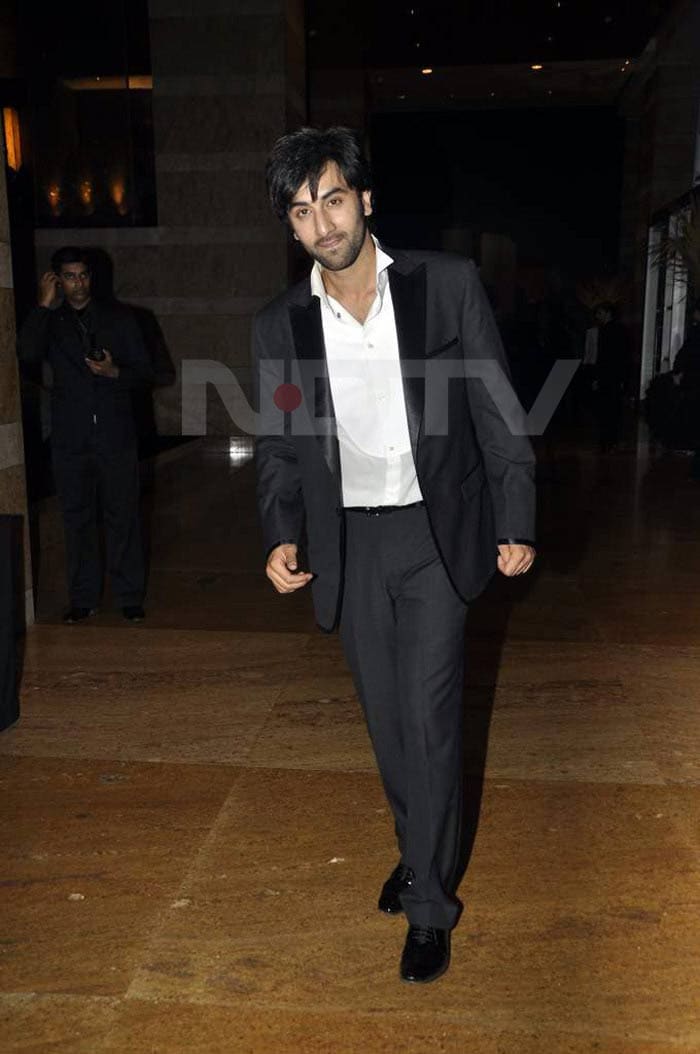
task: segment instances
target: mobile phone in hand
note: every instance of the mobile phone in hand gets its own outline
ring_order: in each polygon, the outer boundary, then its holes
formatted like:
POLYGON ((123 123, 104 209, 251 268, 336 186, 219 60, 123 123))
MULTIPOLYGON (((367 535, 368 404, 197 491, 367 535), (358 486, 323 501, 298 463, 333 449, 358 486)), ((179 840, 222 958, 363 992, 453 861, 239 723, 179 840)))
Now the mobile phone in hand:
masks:
POLYGON ((105 357, 105 351, 103 348, 99 347, 94 337, 91 337, 90 348, 87 354, 87 358, 96 362, 102 362, 105 357))

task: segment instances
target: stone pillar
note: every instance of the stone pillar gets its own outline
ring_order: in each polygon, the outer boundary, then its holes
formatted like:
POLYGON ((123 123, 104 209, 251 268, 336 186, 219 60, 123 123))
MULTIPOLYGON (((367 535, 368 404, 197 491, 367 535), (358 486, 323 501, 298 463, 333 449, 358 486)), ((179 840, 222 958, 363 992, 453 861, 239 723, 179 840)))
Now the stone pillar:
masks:
MULTIPOLYGON (((215 359, 232 369, 245 389, 249 381, 249 337, 252 314, 287 284, 288 234, 268 209, 263 177, 264 160, 275 138, 306 120, 305 52, 303 0, 150 0, 151 43, 159 237, 157 252, 145 253, 130 299, 155 312, 178 373, 183 359, 215 359)), ((180 433, 180 384, 161 391, 157 410, 160 433, 180 433)), ((238 430, 218 398, 211 397, 208 409, 208 432, 227 435, 238 430)))
POLYGON ((32 623, 34 617, 26 487, 22 422, 16 349, 16 330, 5 174, 4 147, 0 164, 0 514, 21 516, 24 520, 24 565, 23 586, 25 598, 25 617, 28 625, 32 623))

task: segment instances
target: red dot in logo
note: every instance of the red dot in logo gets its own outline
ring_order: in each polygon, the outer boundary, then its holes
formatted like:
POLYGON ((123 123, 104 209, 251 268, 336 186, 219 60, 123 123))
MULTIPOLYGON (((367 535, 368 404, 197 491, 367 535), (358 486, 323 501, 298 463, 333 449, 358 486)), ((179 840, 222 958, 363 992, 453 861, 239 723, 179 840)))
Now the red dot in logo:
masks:
POLYGON ((298 386, 290 383, 285 383, 279 385, 275 391, 273 398, 276 406, 284 412, 291 412, 297 409, 300 405, 302 401, 302 394, 298 386))

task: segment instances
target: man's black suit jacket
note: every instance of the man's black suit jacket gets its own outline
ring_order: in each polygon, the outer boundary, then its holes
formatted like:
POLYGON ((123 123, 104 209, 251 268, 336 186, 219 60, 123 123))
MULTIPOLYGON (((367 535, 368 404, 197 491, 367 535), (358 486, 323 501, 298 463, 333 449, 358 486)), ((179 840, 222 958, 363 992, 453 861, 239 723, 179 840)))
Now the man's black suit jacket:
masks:
POLYGON ((51 403, 53 451, 68 455, 91 449, 93 444, 113 452, 134 446, 137 441, 131 391, 152 382, 153 376, 150 358, 134 316, 129 308, 115 301, 93 301, 89 304, 89 327, 97 347, 108 349, 119 368, 119 378, 99 377, 92 374, 85 362, 86 348, 71 309, 64 303, 54 310, 40 306, 35 307, 26 318, 18 337, 19 356, 24 368, 37 369, 45 358, 50 363, 52 374, 51 403))
MULTIPOLYGON (((534 455, 525 434, 514 434, 488 390, 496 391, 499 407, 512 398, 507 363, 495 322, 473 262, 451 254, 386 250, 394 261, 387 270, 396 321, 408 425, 417 474, 435 541, 453 585, 466 602, 478 596, 496 569, 498 539, 534 540, 534 455)), ((320 304, 307 278, 269 303, 255 318, 253 330, 253 378, 258 416, 256 448, 259 508, 266 552, 285 541, 307 545, 308 569, 316 575, 312 587, 317 622, 329 632, 337 625, 342 598, 344 558, 344 521, 339 452, 324 346, 320 304)))

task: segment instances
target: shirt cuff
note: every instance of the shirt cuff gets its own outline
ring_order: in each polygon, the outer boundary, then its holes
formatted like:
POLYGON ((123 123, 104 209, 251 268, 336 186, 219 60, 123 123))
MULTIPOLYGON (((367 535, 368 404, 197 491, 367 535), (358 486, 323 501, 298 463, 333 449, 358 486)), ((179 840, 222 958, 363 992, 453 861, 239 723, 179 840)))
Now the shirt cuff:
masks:
POLYGON ((496 540, 498 545, 526 545, 535 548, 535 542, 529 539, 519 538, 500 538, 496 540))

